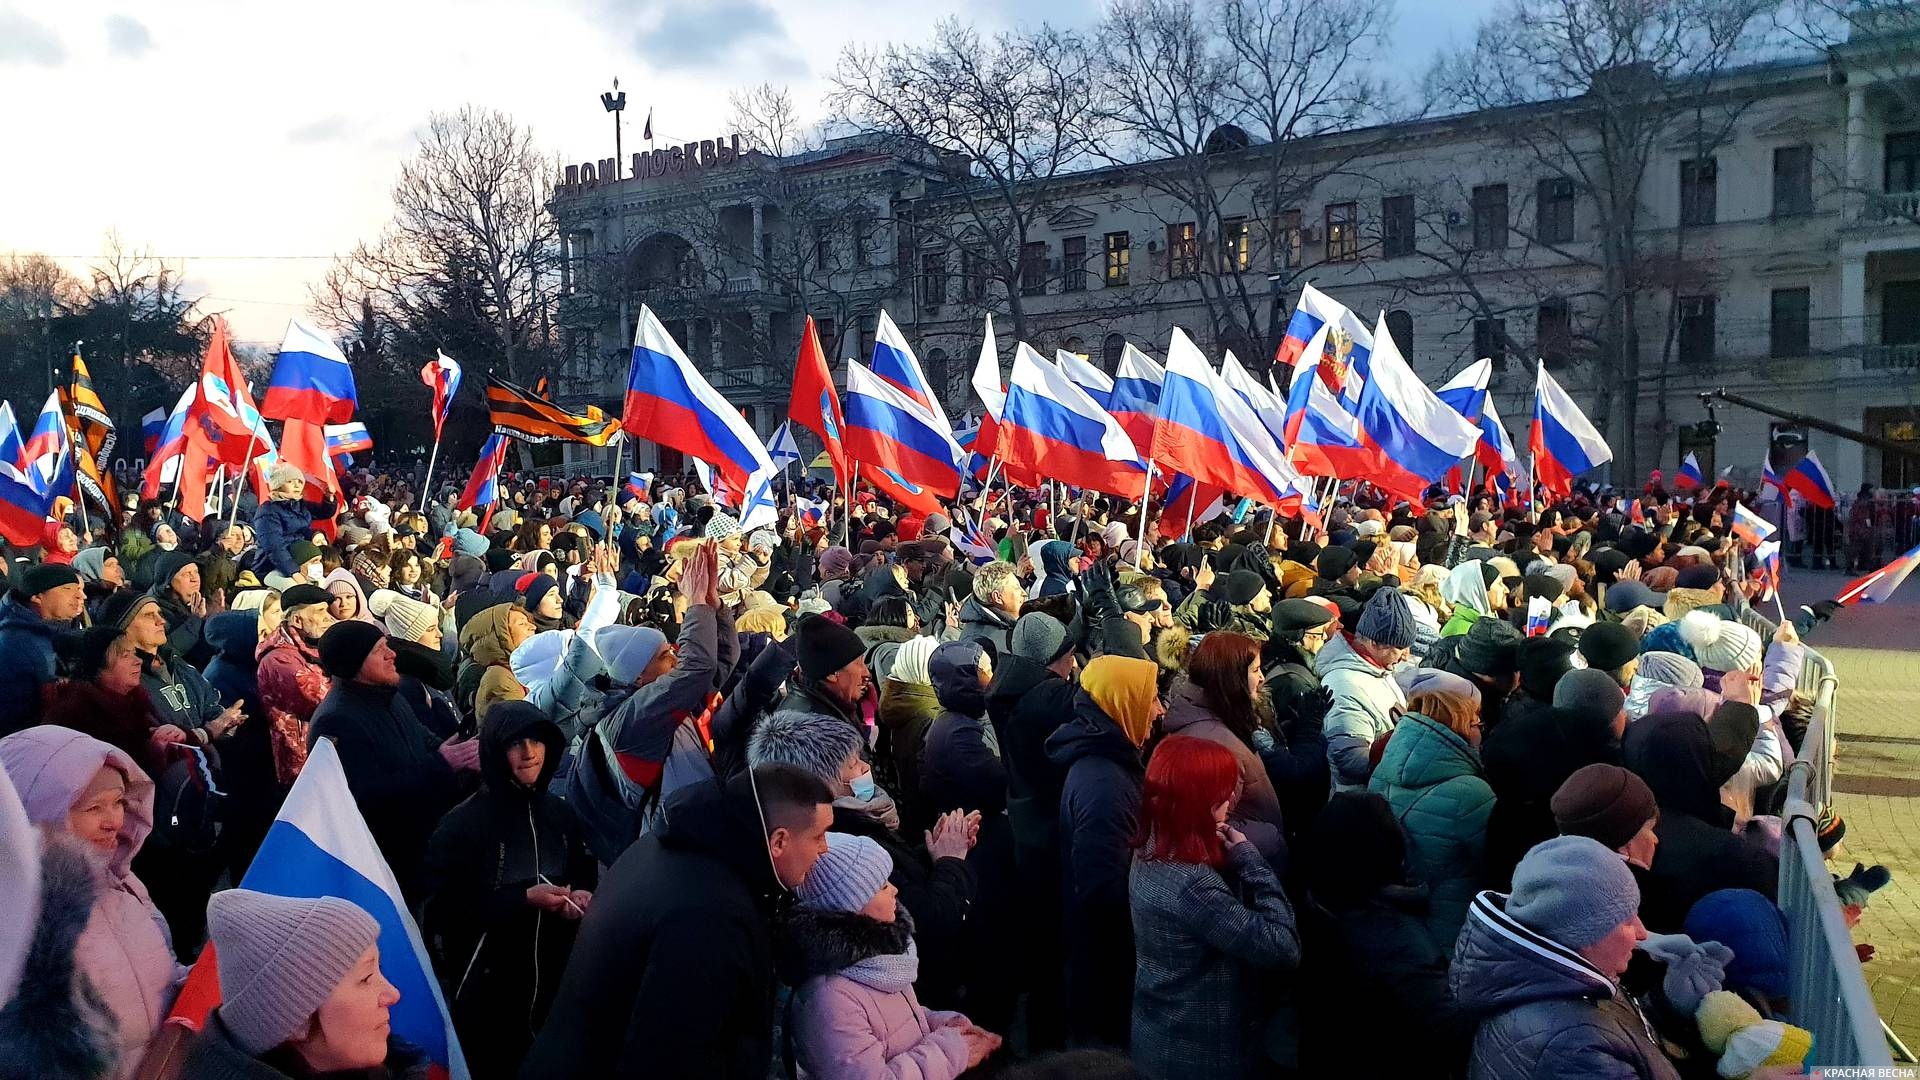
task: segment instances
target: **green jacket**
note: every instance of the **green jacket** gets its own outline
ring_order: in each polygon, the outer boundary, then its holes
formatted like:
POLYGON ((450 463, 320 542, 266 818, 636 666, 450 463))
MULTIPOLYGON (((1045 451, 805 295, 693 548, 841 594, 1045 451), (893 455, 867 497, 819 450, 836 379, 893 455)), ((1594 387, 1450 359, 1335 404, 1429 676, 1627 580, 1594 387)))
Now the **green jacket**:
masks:
POLYGON ((1265 642, 1271 634, 1272 619, 1270 614, 1259 614, 1244 606, 1230 606, 1225 601, 1211 598, 1210 594, 1196 589, 1175 609, 1175 618, 1181 624, 1199 633, 1231 631, 1245 634, 1259 642, 1265 642))
POLYGON ((1455 605, 1451 616, 1441 629, 1438 636, 1443 637, 1457 636, 1466 634, 1482 615, 1467 605, 1455 605))
POLYGON ((1466 740, 1439 722, 1411 711, 1401 717, 1369 782, 1369 790, 1386 797, 1407 837, 1409 875, 1430 886, 1431 901, 1424 921, 1436 944, 1444 951, 1452 950, 1473 897, 1482 888, 1487 823, 1496 797, 1485 780, 1477 752, 1466 740))

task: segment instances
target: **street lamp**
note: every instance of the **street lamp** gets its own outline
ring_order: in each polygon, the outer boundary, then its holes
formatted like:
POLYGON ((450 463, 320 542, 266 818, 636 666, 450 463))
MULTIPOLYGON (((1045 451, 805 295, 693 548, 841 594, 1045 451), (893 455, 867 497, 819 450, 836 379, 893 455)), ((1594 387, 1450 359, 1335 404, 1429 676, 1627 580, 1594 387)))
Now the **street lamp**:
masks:
POLYGON ((621 115, 626 103, 626 94, 620 90, 617 76, 613 81, 613 91, 601 93, 601 101, 605 110, 613 115, 616 147, 614 176, 610 179, 616 180, 620 178, 622 151, 621 115))

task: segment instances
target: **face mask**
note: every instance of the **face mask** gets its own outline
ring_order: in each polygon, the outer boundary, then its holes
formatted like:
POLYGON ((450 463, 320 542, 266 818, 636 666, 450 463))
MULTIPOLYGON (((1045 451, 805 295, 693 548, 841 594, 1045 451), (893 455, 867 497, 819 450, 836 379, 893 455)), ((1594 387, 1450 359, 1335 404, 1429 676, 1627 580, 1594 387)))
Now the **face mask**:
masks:
POLYGON ((862 801, 870 801, 877 792, 877 786, 872 774, 870 771, 861 774, 853 779, 850 783, 852 793, 854 797, 862 801))
POLYGON ((321 581, 323 576, 321 565, 315 564, 309 566, 307 572, 307 576, 311 582, 317 583, 321 581))

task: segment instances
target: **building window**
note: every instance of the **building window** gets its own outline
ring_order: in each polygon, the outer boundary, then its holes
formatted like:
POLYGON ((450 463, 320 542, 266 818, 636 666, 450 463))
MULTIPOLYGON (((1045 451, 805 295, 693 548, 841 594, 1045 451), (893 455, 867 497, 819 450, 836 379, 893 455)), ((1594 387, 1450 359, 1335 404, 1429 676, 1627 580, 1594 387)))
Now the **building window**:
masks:
POLYGON ((1063 239, 1063 269, 1062 292, 1084 291, 1086 287, 1086 236, 1072 236, 1063 239))
POLYGON ((978 300, 983 298, 986 292, 988 277, 985 270, 983 257, 971 250, 963 249, 961 259, 964 295, 970 300, 978 300))
POLYGON ((934 348, 927 353, 925 373, 937 399, 944 400, 950 396, 952 374, 950 358, 944 349, 934 348))
POLYGON ((1545 244, 1568 244, 1574 239, 1575 189, 1571 179, 1560 177, 1542 180, 1538 183, 1536 206, 1538 239, 1545 244))
POLYGON ((1130 282, 1130 232, 1108 232, 1105 236, 1105 251, 1104 280, 1107 287, 1125 286, 1130 282))
POLYGON ((1505 184, 1475 186, 1472 191, 1471 204, 1473 248, 1477 250, 1505 249, 1508 245, 1508 190, 1505 184))
POLYGON ((1382 254, 1389 258, 1413 254, 1415 250, 1414 234, 1415 220, 1415 204, 1413 195, 1398 195, 1382 198, 1382 254))
POLYGON ((1103 342, 1101 362, 1103 371, 1110 375, 1114 374, 1124 351, 1125 343, 1125 337, 1118 333, 1113 333, 1106 336, 1103 342))
POLYGON ((1245 217, 1223 218, 1221 225, 1221 255, 1223 268, 1230 272, 1244 272, 1250 268, 1250 244, 1251 236, 1249 223, 1245 217))
POLYGON ((814 262, 817 269, 831 269, 834 261, 833 228, 832 223, 821 222, 814 225, 814 262))
POLYGON ((857 356, 864 361, 868 360, 873 354, 876 336, 877 322, 873 320, 871 313, 858 316, 861 320, 860 341, 860 347, 857 356))
POLYGON ((1277 266, 1282 269, 1293 269, 1301 266, 1302 256, 1302 212, 1296 209, 1279 212, 1275 217, 1274 240, 1277 266))
POLYGON ((1551 298, 1541 302, 1536 309, 1536 351, 1542 358, 1556 361, 1566 359, 1571 351, 1572 337, 1569 305, 1565 299, 1551 298))
POLYGON ((1503 364, 1506 356, 1504 318, 1478 318, 1473 321, 1473 350, 1476 358, 1492 358, 1497 366, 1503 364))
POLYGON ((824 354, 830 365, 835 364, 835 354, 837 346, 838 332, 836 321, 830 317, 815 317, 815 328, 824 354))
POLYGON ((1773 215, 1777 217, 1810 214, 1813 209, 1812 180, 1812 152, 1808 145, 1775 148, 1773 152, 1773 215))
POLYGON ((1682 362, 1698 365, 1711 364, 1715 358, 1715 315, 1716 301, 1713 296, 1687 296, 1678 299, 1678 357, 1682 362))
POLYGON ((921 283, 922 303, 933 306, 945 304, 947 296, 948 273, 946 252, 923 254, 921 260, 921 283))
POLYGON ((1357 204, 1353 202, 1328 204, 1325 209, 1325 259, 1331 262, 1352 261, 1358 258, 1358 223, 1357 204))
POLYGON ((1770 356, 1775 357, 1800 357, 1810 353, 1810 289, 1806 287, 1772 289, 1770 305, 1770 356))
POLYGON ((1044 241, 1034 241, 1023 244, 1021 258, 1020 273, 1021 295, 1026 296, 1044 295, 1046 290, 1047 272, 1046 262, 1048 244, 1044 241))
POLYGON ((1385 314, 1385 322, 1389 335, 1403 357, 1410 355, 1413 348, 1413 323, 1411 315, 1403 309, 1392 309, 1385 314))
POLYGON ((869 252, 871 220, 863 216, 852 218, 850 231, 852 246, 852 262, 855 269, 867 266, 869 252))
POLYGON ((1175 278, 1197 275, 1199 267, 1199 253, 1196 226, 1192 221, 1168 225, 1167 233, 1169 276, 1175 278))
POLYGON ((1887 135, 1884 144, 1884 191, 1890 194, 1920 191, 1920 132, 1908 132, 1887 135))
POLYGON ((1684 226, 1701 226, 1714 224, 1717 219, 1717 160, 1711 157, 1681 161, 1680 166, 1680 223, 1684 226))

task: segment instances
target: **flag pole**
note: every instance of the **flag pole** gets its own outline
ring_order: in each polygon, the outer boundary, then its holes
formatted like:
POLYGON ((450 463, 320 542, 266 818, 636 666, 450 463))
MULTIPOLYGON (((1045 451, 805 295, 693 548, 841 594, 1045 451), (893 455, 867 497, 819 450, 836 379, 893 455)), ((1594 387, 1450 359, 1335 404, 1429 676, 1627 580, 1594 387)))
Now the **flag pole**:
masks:
POLYGON ((1774 591, 1774 599, 1779 619, 1781 625, 1786 625, 1788 621, 1784 611, 1784 607, 1781 601, 1779 590, 1776 588, 1774 591))
POLYGON ((422 483, 421 494, 421 502, 423 506, 431 500, 431 489, 430 482, 437 458, 437 454, 441 441, 441 432, 437 430, 435 439, 431 447, 429 461, 422 483))
POLYGON ((853 512, 855 493, 857 489, 859 463, 856 459, 851 465, 846 501, 843 514, 843 545, 851 548, 851 520, 853 512))
POLYGON ((1193 523, 1197 508, 1197 497, 1189 497, 1189 508, 1182 537, 1183 543, 1191 543, 1193 523))
POLYGON ((624 451, 624 447, 629 437, 623 430, 617 437, 616 446, 616 454, 613 465, 612 480, 607 491, 606 506, 609 511, 616 506, 615 494, 619 488, 619 481, 618 476, 624 451))
POLYGON ((1148 511, 1155 465, 1152 458, 1148 456, 1146 474, 1140 508, 1140 526, 1134 565, 1136 571, 1140 570, 1145 547, 1145 538, 1149 514, 1148 511))
MULTIPOLYGON (((244 475, 250 480, 252 471, 253 451, 257 443, 258 429, 256 425, 250 425, 249 441, 242 467, 244 475)), ((228 522, 229 528, 233 526, 237 520, 238 500, 237 494, 232 500, 228 522)))

